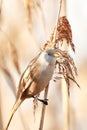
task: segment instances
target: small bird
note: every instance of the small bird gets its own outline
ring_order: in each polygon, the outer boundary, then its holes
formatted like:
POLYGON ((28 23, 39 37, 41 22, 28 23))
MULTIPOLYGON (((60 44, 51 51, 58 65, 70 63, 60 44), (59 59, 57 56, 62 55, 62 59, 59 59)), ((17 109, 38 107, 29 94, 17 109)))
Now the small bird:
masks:
MULTIPOLYGON (((34 97, 33 98, 37 95, 39 95, 41 91, 45 88, 46 88, 49 83, 50 79, 51 80, 54 70, 56 61, 56 57, 57 59, 59 55, 58 54, 55 50, 51 49, 46 49, 48 50, 44 50, 39 53, 29 64, 23 73, 20 79, 18 87, 18 92, 16 101, 13 107, 11 112, 6 126, 4 130, 7 130, 11 121, 12 118, 14 114, 21 104, 26 98, 30 98, 34 97)), ((41 100, 39 99, 39 101, 43 101, 41 100)))

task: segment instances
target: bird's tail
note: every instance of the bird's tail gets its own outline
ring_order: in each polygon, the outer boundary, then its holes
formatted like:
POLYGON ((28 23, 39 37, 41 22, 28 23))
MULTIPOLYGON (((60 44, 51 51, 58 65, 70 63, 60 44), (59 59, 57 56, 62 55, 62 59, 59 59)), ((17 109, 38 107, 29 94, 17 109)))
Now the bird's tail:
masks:
POLYGON ((19 98, 18 98, 13 107, 11 111, 8 119, 7 122, 6 126, 4 130, 7 130, 11 121, 14 114, 23 101, 24 100, 22 100, 19 98))

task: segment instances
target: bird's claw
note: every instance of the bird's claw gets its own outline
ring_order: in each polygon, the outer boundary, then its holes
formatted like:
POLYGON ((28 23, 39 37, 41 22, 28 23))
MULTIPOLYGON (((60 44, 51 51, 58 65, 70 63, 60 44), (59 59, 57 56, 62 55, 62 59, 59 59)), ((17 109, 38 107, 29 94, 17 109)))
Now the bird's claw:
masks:
POLYGON ((46 105, 48 105, 48 99, 38 99, 39 101, 46 105))
MULTIPOLYGON (((38 97, 38 101, 42 102, 43 104, 48 105, 48 99, 39 99, 38 97)), ((34 95, 33 98, 35 98, 34 95)))

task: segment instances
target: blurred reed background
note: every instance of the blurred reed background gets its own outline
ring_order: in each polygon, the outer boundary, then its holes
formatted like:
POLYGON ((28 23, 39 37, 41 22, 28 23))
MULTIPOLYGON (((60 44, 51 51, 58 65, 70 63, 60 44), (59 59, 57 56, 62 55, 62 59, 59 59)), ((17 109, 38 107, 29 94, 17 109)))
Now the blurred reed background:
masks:
MULTIPOLYGON (((39 51, 39 47, 41 47, 49 38, 54 29, 56 21, 59 5, 59 0, 28 0, 29 6, 29 13, 27 10, 26 4, 27 0, 19 0, 21 1, 15 0, 0 0, 0 130, 2 130, 5 126, 8 116, 15 101, 18 84, 20 77, 20 72, 21 74, 29 62, 39 51), (27 19, 27 15, 28 17, 30 19, 27 19)), ((86 83, 87 77, 87 46, 86 42, 87 42, 86 36, 87 30, 87 12, 86 4, 85 0, 81 1, 82 0, 67 0, 67 16, 72 28, 73 34, 73 41, 75 44, 76 49, 76 53, 74 54, 70 51, 71 56, 75 58, 74 59, 78 69, 78 74, 77 81, 81 87, 80 89, 72 83, 70 90, 70 130, 87 130, 87 105, 86 101, 87 95, 87 81, 86 83)), ((46 111, 45 116, 44 126, 44 130, 63 130, 63 122, 62 103, 61 86, 60 81, 55 82, 51 81, 49 92, 49 104, 46 111)), ((36 120, 34 124, 33 105, 32 99, 26 99, 15 114, 9 127, 9 130, 21 129, 22 130, 38 130, 40 118, 41 110, 41 104, 40 102, 36 111, 35 120, 36 120)))

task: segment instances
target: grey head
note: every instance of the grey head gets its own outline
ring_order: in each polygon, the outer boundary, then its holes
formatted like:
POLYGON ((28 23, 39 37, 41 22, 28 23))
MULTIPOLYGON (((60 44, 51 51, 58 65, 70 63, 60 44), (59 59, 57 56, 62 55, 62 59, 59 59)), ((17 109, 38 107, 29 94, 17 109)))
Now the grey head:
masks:
POLYGON ((47 49, 46 52, 48 55, 54 57, 54 54, 57 52, 53 49, 47 49))
POLYGON ((57 52, 53 49, 49 49, 45 50, 45 55, 44 56, 47 62, 51 63, 50 64, 55 62, 56 60, 55 56, 54 56, 56 53, 57 52))

